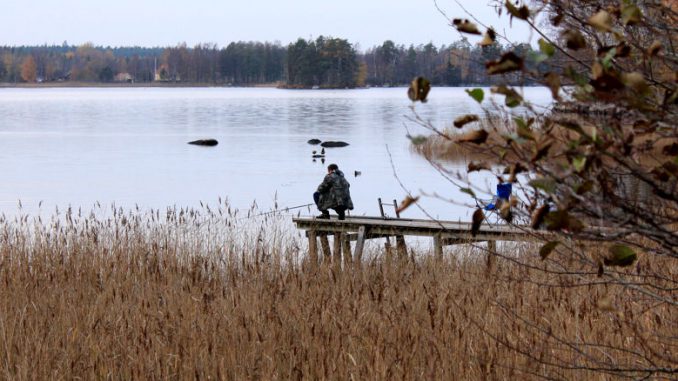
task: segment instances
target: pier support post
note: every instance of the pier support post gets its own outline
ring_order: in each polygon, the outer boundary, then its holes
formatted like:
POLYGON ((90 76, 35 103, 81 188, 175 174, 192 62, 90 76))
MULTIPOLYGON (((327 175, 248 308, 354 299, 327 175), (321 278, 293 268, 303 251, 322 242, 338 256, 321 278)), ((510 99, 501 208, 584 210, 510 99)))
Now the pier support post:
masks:
POLYGON ((351 265, 352 261, 352 257, 351 246, 349 234, 343 234, 342 237, 342 241, 344 260, 345 268, 347 268, 351 265))
POLYGON ((359 264, 362 260, 362 257, 364 246, 366 231, 366 227, 364 226, 360 226, 358 230, 358 234, 355 249, 354 257, 354 261, 359 264))
POLYGON ((387 235, 386 240, 384 245, 385 249, 386 261, 389 262, 392 260, 393 254, 393 248, 390 241, 390 239, 387 235))
POLYGON ((398 255, 400 260, 406 260, 407 258, 407 247, 405 241, 404 236, 400 235, 396 235, 396 246, 398 255))
POLYGON ((342 247, 342 239, 343 233, 335 233, 333 241, 333 265, 337 270, 341 270, 342 247))
POLYGON ((490 271, 494 266, 495 259, 496 253, 496 241, 492 240, 488 240, 487 243, 488 252, 487 255, 487 271, 490 271))
POLYGON ((331 251, 328 239, 326 232, 325 234, 320 235, 320 241, 323 254, 323 262, 329 262, 331 259, 331 251))
POLYGON ((492 240, 490 240, 487 242, 488 246, 488 250, 493 253, 496 252, 496 241, 492 240))
POLYGON ((310 230, 307 233, 308 238, 309 258, 312 267, 317 266, 318 262, 317 239, 316 231, 310 230))
POLYGON ((443 248, 441 235, 437 234, 438 235, 434 235, 433 239, 434 245, 434 250, 435 256, 437 260, 442 260, 443 258, 443 248))

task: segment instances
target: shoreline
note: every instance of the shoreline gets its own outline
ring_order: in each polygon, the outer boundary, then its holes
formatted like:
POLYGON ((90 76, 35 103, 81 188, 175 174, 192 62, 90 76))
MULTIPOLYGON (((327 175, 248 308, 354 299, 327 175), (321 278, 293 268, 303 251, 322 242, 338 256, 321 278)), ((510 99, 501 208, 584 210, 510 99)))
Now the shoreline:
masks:
POLYGON ((235 86, 231 85, 207 84, 203 83, 151 82, 129 83, 113 83, 91 82, 49 82, 47 83, 0 83, 0 89, 7 88, 37 89, 48 88, 279 88, 279 85, 275 83, 259 84, 247 86, 243 85, 239 85, 235 86))
MULTIPOLYGON (((114 83, 92 82, 48 82, 46 83, 0 83, 0 89, 37 89, 60 88, 270 88, 286 90, 361 90, 375 88, 404 88, 408 85, 388 86, 389 87, 376 86, 366 86, 349 88, 343 87, 321 87, 317 88, 301 87, 282 85, 278 83, 269 83, 249 85, 238 85, 193 83, 169 82, 114 83)), ((435 86, 438 88, 472 88, 477 87, 484 88, 488 88, 492 85, 461 85, 457 86, 435 86)), ((526 88, 541 87, 543 86, 524 86, 526 88)))
POLYGON ((249 85, 236 85, 216 84, 194 83, 164 82, 121 83, 83 82, 49 82, 47 83, 0 83, 0 89, 37 89, 60 88, 261 88, 287 90, 344 90, 367 89, 371 87, 355 87, 351 88, 341 87, 322 87, 318 88, 304 87, 298 87, 283 85, 276 83, 269 83, 249 85))

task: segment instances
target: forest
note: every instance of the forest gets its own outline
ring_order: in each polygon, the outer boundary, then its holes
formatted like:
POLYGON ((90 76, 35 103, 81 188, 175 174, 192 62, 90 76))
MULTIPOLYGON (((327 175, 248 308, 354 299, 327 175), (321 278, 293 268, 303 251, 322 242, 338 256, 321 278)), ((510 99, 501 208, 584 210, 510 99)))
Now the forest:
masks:
POLYGON ((152 82, 194 85, 239 86, 271 85, 294 88, 349 88, 371 86, 395 86, 408 84, 414 76, 421 75, 430 79, 435 86, 494 85, 494 79, 487 75, 482 62, 499 58, 504 50, 517 50, 536 57, 529 44, 508 47, 496 42, 488 46, 473 45, 464 38, 449 45, 436 46, 432 43, 406 46, 389 40, 360 52, 355 45, 344 39, 320 36, 314 40, 299 39, 286 47, 278 42, 233 42, 224 47, 213 44, 199 44, 189 48, 185 43, 170 47, 101 47, 90 43, 74 46, 67 43, 53 46, 0 46, 0 84, 80 82, 85 83, 148 83, 152 82))

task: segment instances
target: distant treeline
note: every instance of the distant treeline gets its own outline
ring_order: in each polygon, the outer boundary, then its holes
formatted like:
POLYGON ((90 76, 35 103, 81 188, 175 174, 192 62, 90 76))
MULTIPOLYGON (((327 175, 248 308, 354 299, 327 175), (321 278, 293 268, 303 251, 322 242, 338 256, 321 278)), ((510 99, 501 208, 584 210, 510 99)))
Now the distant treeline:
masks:
MULTIPOLYGON (((464 40, 438 47, 432 44, 413 46, 398 45, 390 40, 360 53, 347 39, 321 37, 314 40, 301 39, 284 47, 281 43, 235 42, 221 48, 214 44, 200 44, 190 48, 184 44, 165 48, 119 47, 115 48, 96 46, 90 43, 81 45, 0 47, 0 83, 87 82, 123 82, 146 83, 155 81, 173 83, 253 86, 267 83, 299 88, 322 87, 394 86, 407 84, 416 74, 430 78, 434 85, 493 85, 493 79, 487 76, 481 63, 491 59, 497 59, 506 48, 497 43, 491 46, 481 47, 464 40)), ((526 44, 512 49, 530 54, 531 47, 526 44)))

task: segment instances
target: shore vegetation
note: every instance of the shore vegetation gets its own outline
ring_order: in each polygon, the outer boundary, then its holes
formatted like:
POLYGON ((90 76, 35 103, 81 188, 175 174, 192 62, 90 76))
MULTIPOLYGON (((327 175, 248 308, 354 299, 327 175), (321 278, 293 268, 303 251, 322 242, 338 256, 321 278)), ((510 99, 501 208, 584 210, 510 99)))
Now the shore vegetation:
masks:
MULTIPOLYGON (((426 245, 410 251, 407 259, 387 260, 380 246, 372 246, 363 262, 347 264, 340 271, 327 260, 316 268, 307 263, 305 240, 290 226, 289 217, 279 212, 258 216, 256 210, 237 212, 226 204, 190 210, 143 211, 114 208, 85 213, 69 210, 45 219, 27 216, 0 219, 0 357, 0 371, 4 378, 19 380, 36 379, 375 379, 594 379, 599 372, 640 377, 651 375, 667 376, 675 362, 673 346, 662 339, 675 334, 675 309, 624 285, 623 281, 648 282, 668 288, 654 291, 668 297, 678 275, 670 260, 643 256, 635 267, 614 272, 620 282, 599 282, 591 279, 586 263, 556 253, 545 262, 535 253, 539 243, 501 244, 489 269, 484 245, 462 245, 446 249, 444 260, 433 257, 426 245)), ((601 249, 592 244, 588 249, 595 256, 601 249)))

